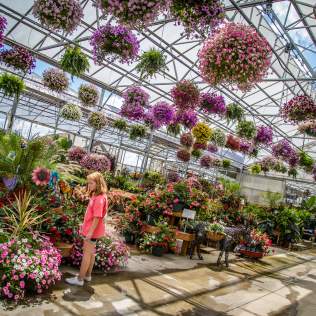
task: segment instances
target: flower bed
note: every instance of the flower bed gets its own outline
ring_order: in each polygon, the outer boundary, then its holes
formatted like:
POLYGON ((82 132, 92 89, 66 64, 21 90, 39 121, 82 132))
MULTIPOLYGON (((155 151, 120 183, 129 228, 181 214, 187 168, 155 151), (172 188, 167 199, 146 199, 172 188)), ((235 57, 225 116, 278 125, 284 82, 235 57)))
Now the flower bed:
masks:
POLYGON ((213 86, 224 84, 231 86, 236 86, 243 91, 249 91, 256 83, 261 81, 265 77, 270 66, 272 53, 268 41, 258 33, 253 27, 244 25, 239 23, 227 23, 212 36, 205 41, 202 48, 198 53, 200 63, 199 65, 201 76, 205 81, 213 86))
POLYGON ((90 41, 93 51, 93 57, 96 64, 102 65, 103 61, 107 58, 107 61, 111 63, 117 60, 121 63, 130 63, 136 60, 138 56, 139 48, 139 43, 137 37, 128 29, 121 25, 113 26, 109 24, 99 27, 93 34, 90 41))

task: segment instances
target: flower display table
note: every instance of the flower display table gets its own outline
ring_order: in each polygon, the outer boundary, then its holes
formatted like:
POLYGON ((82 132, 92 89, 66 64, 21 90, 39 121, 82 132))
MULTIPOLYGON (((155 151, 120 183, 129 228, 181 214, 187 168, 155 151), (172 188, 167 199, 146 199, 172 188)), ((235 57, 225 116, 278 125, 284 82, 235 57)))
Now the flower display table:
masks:
POLYGON ((183 232, 179 231, 176 231, 176 239, 184 240, 183 241, 183 242, 181 250, 181 255, 187 255, 189 246, 192 240, 193 241, 195 239, 195 235, 193 234, 183 232))
POLYGON ((250 258, 254 258, 261 259, 263 256, 263 252, 253 251, 245 249, 241 249, 240 248, 239 253, 245 256, 250 258))
POLYGON ((149 225, 144 225, 143 230, 146 233, 156 233, 160 232, 160 228, 155 226, 149 225))

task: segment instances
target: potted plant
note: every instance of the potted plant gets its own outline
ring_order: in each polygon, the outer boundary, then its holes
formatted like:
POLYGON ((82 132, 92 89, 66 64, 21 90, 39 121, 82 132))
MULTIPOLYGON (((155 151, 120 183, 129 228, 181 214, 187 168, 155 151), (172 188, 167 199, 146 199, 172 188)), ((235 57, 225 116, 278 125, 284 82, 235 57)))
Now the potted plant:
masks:
POLYGON ((202 143, 207 143, 210 139, 212 134, 212 130, 206 123, 200 122, 193 127, 192 132, 192 133, 195 138, 197 142, 202 143))
POLYGON ((78 96, 79 100, 81 101, 83 105, 90 107, 93 107, 97 105, 99 98, 99 92, 96 87, 96 86, 89 84, 81 84, 79 89, 78 96))
POLYGON ((105 115, 103 112, 98 111, 98 112, 91 112, 88 118, 88 122, 89 126, 93 128, 98 131, 104 129, 107 124, 107 120, 105 115))
POLYGON ((0 90, 2 90, 4 94, 4 96, 15 97, 19 97, 21 93, 25 90, 25 86, 24 81, 17 76, 7 73, 2 73, 0 76, 0 90))
POLYGON ((187 162, 189 161, 191 157, 191 153, 186 149, 181 149, 177 151, 177 157, 180 161, 187 162))
POLYGON ((121 131, 127 131, 128 127, 128 126, 127 122, 123 119, 118 119, 113 122, 113 127, 121 131))
POLYGON ((298 128, 299 132, 304 133, 305 133, 310 136, 315 137, 316 137, 316 120, 309 120, 305 122, 299 124, 298 128))
POLYGON ((46 69, 43 73, 43 85, 47 87, 51 90, 59 93, 63 92, 67 89, 69 85, 69 81, 67 77, 62 70, 60 70, 56 68, 49 68, 51 69, 46 69))
POLYGON ((237 132, 238 136, 249 140, 249 139, 253 139, 256 135, 256 128, 255 124, 251 121, 241 120, 243 121, 239 121, 237 125, 237 132))
POLYGON ((64 118, 65 119, 73 121, 80 121, 80 120, 82 116, 82 112, 79 106, 74 104, 66 104, 61 108, 60 112, 60 116, 64 118))
POLYGON ((209 114, 216 114, 220 116, 221 116, 225 115, 226 111, 225 99, 220 95, 215 94, 217 93, 201 93, 200 98, 200 106, 202 110, 209 114))
POLYGON ((146 135, 146 128, 144 126, 140 125, 132 125, 130 129, 129 138, 132 140, 136 140, 138 138, 144 138, 146 135))
POLYGON ((206 228, 207 234, 207 238, 213 241, 218 241, 222 240, 225 236, 224 230, 224 226, 218 223, 214 222, 215 223, 210 223, 206 228))
POLYGON ((197 124, 198 120, 197 112, 191 109, 187 110, 183 110, 185 111, 179 110, 176 114, 176 116, 175 121, 183 126, 188 129, 191 129, 197 124))
POLYGON ((186 80, 183 80, 179 82, 178 81, 175 87, 174 86, 170 92, 170 93, 175 105, 178 109, 183 111, 184 110, 194 109, 198 106, 200 93, 198 88, 194 82, 186 80))

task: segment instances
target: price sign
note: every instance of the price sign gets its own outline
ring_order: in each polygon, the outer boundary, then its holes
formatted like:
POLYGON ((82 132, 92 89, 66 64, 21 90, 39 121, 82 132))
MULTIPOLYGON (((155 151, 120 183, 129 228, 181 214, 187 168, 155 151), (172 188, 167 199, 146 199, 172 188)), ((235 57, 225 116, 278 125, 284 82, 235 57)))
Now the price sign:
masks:
POLYGON ((183 218, 192 219, 193 221, 196 215, 196 211, 191 210, 187 209, 184 209, 182 215, 183 218))

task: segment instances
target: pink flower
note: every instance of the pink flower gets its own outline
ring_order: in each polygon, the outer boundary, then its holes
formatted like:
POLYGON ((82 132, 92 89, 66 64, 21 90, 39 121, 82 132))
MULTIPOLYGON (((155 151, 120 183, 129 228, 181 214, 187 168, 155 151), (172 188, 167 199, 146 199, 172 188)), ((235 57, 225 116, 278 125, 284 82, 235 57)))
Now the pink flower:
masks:
POLYGON ((24 281, 20 281, 20 286, 23 290, 25 286, 25 282, 24 281))

